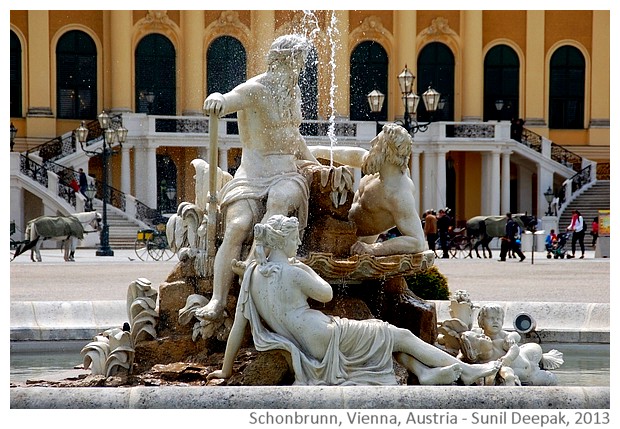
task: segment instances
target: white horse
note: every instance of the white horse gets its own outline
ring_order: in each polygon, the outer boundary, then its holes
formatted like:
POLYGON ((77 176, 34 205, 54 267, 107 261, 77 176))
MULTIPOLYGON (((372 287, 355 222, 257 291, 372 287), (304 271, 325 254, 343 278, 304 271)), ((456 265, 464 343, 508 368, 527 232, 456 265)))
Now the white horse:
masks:
POLYGON ((74 261, 74 254, 79 240, 83 239, 85 232, 96 232, 101 230, 101 215, 93 210, 89 212, 74 213, 68 216, 41 216, 28 222, 26 227, 25 238, 27 242, 23 247, 17 250, 13 258, 31 248, 31 260, 35 262, 35 252, 36 254, 36 261, 41 262, 42 260, 40 250, 43 240, 51 239, 63 241, 65 261, 74 261), (92 228, 92 231, 85 231, 85 226, 92 228))

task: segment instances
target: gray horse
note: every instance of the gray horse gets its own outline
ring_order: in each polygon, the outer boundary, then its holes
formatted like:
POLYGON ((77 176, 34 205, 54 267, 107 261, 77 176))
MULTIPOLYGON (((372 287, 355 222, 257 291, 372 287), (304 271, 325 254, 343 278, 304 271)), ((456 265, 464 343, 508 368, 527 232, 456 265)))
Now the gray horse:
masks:
POLYGON ((17 249, 13 259, 28 250, 31 250, 31 260, 35 262, 35 253, 37 262, 42 262, 40 250, 43 240, 51 239, 63 241, 64 249, 64 257, 65 261, 74 261, 74 255, 78 240, 84 239, 85 225, 91 226, 93 232, 100 231, 100 227, 101 217, 99 213, 93 211, 77 213, 67 216, 41 216, 32 220, 27 223, 25 235, 26 243, 17 249))
MULTIPOLYGON (((468 236, 476 239, 473 248, 478 258, 481 257, 478 251, 478 247, 482 246, 483 255, 486 259, 486 250, 492 259, 492 253, 488 243, 495 237, 503 237, 505 234, 505 228, 507 219, 506 216, 476 216, 466 221, 466 228, 468 236)), ((536 230, 537 218, 526 214, 513 214, 513 218, 522 230, 527 230, 533 232, 536 230)))

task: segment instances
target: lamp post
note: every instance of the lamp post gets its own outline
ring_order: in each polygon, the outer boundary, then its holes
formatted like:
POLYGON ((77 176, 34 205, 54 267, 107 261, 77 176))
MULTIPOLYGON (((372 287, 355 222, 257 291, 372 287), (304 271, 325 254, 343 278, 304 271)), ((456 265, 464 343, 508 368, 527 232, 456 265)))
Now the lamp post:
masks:
POLYGON ((422 95, 425 106, 430 115, 430 120, 426 123, 420 125, 415 117, 420 98, 413 90, 413 84, 415 77, 408 69, 406 64, 405 67, 398 77, 398 81, 402 96, 404 107, 404 117, 402 122, 398 121, 409 133, 413 135, 419 131, 425 132, 432 121, 432 115, 437 110, 440 103, 441 94, 433 89, 430 85, 427 90, 422 95))
POLYGON ((176 188, 173 186, 169 186, 166 191, 166 195, 172 207, 172 211, 175 211, 175 206, 176 188))
POLYGON ((13 151, 13 150, 15 142, 15 138, 18 130, 17 129, 11 122, 10 125, 10 149, 12 153, 13 151))
POLYGON ((91 211, 93 210, 93 206, 92 202, 96 194, 96 188, 94 184, 95 183, 91 183, 86 187, 85 194, 85 195, 88 201, 87 202, 87 210, 91 211))
POLYGON ((550 186, 549 188, 548 186, 548 190, 543 193, 545 194, 543 194, 545 198, 548 203, 548 209, 545 215, 548 216, 552 216, 553 214, 551 210, 551 203, 554 197, 554 195, 553 191, 550 186))
POLYGON ((495 101, 495 106, 498 113, 498 122, 501 122, 501 112, 503 108, 504 104, 503 100, 499 99, 495 101))
POLYGON ((375 118, 376 124, 376 132, 378 133, 381 131, 378 119, 378 116, 382 109, 385 98, 385 95, 378 90, 375 89, 368 94, 367 97, 370 108, 372 114, 375 118))
POLYGON ((103 190, 102 197, 102 204, 103 208, 102 219, 102 229, 100 235, 100 247, 96 252, 96 256, 113 256, 114 252, 109 245, 109 227, 107 223, 107 205, 109 189, 108 182, 108 163, 109 157, 113 153, 113 145, 117 140, 121 148, 127 137, 128 130, 121 126, 117 129, 112 128, 111 118, 104 110, 98 117, 99 124, 103 132, 104 141, 102 147, 94 150, 87 149, 84 145, 87 139, 88 131, 83 121, 76 131, 76 136, 83 150, 89 157, 102 155, 102 170, 103 168, 102 181, 103 190))

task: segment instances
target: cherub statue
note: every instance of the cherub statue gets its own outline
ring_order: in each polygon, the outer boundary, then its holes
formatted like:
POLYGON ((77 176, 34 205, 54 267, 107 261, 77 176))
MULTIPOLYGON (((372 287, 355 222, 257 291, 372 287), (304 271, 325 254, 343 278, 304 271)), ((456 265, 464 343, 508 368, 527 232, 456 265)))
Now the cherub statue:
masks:
POLYGON ((478 324, 479 328, 461 333, 460 337, 461 345, 461 352, 465 361, 479 363, 500 360, 503 366, 498 375, 504 379, 500 384, 513 385, 527 384, 534 385, 553 385, 557 384, 556 376, 545 369, 557 369, 563 362, 563 354, 555 349, 544 354, 539 344, 529 343, 518 346, 521 339, 519 332, 510 332, 503 330, 504 319, 505 313, 503 307, 497 304, 485 304, 480 309, 478 316, 478 324), (513 370, 506 370, 506 366, 513 370))
MULTIPOLYGON (((557 384, 557 377, 553 373, 541 368, 554 369, 558 367, 563 363, 562 354, 555 349, 543 354, 542 348, 537 343, 527 343, 520 346, 510 340, 506 340, 510 345, 507 352, 498 359, 503 364, 497 374, 485 377, 485 385, 504 385, 508 386, 521 385, 549 386, 557 384)), ((472 331, 467 331, 461 334, 461 359, 466 362, 475 363, 488 362, 496 359, 497 351, 492 340, 485 334, 472 331)))
POLYGON ((295 384, 310 385, 373 385, 396 384, 392 360, 392 355, 410 371, 416 374, 421 384, 450 384, 459 379, 466 385, 474 384, 479 378, 493 375, 499 370, 499 363, 471 364, 463 362, 415 336, 409 330, 400 328, 378 319, 354 320, 327 315, 309 307, 308 298, 321 302, 329 302, 333 296, 332 287, 313 270, 295 258, 300 241, 298 219, 275 214, 264 223, 256 224, 254 228, 256 258, 249 263, 244 274, 233 325, 228 340, 222 369, 209 374, 208 378, 227 378, 232 375, 233 363, 241 345, 245 330, 249 321, 256 350, 262 351, 280 349, 290 352, 295 375, 295 384))

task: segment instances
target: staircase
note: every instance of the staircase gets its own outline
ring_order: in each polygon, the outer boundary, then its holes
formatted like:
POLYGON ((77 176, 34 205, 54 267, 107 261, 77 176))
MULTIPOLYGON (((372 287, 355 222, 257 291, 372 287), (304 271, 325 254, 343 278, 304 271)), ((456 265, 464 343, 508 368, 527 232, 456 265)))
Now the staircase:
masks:
MULTIPOLYGON (((588 227, 588 232, 591 231, 591 224, 594 218, 598 216, 598 210, 610 210, 610 180, 598 180, 594 185, 570 202, 560 217, 558 224, 558 232, 564 232, 570 223, 573 209, 579 210, 584 220, 588 227)), ((585 241, 589 244, 589 239, 585 241)))
MULTIPOLYGON (((138 223, 120 214, 108 205, 107 216, 107 223, 109 227, 109 244, 112 249, 133 249, 135 242, 138 230, 144 228, 138 223)), ((98 213, 103 214, 102 201, 95 199, 93 202, 93 207, 98 213)))

